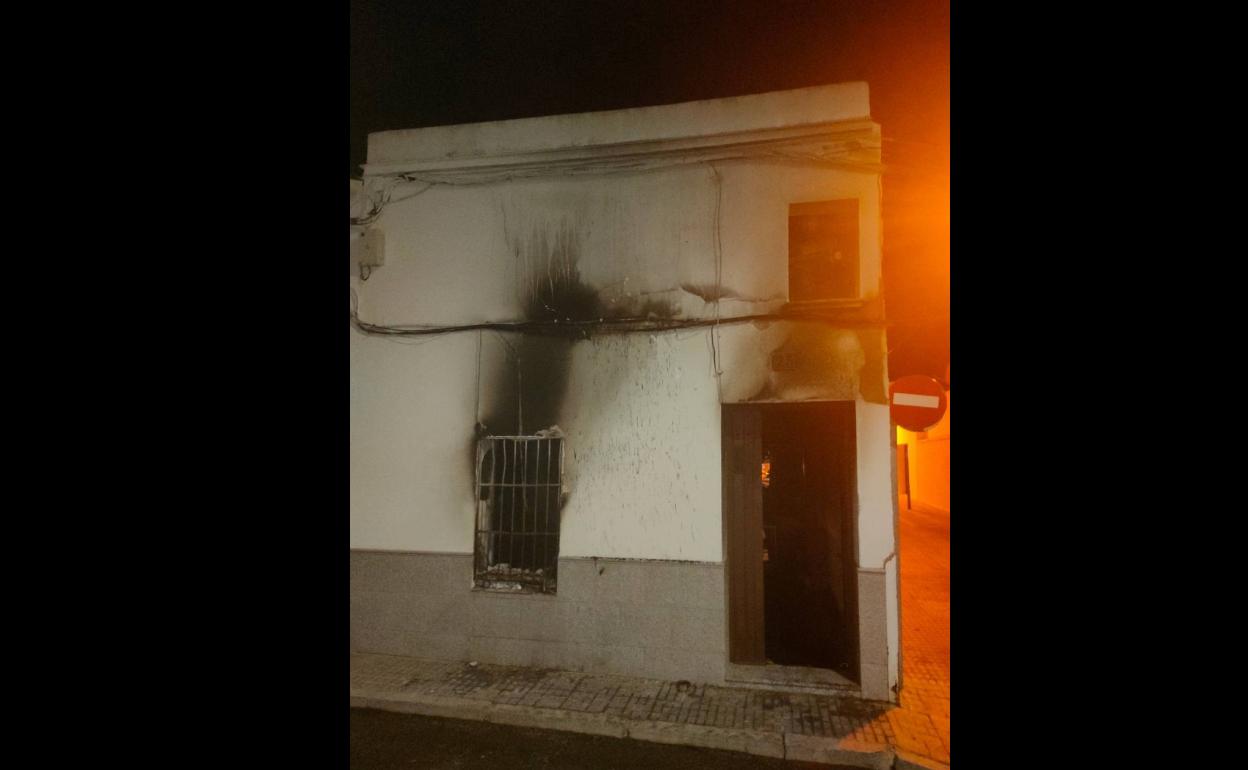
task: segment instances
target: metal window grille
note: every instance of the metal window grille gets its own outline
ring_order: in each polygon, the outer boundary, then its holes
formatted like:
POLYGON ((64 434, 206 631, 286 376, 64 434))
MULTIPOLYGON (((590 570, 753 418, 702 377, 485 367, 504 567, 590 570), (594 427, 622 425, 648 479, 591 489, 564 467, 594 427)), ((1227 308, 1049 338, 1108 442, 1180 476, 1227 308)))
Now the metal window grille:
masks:
POLYGON ((474 556, 474 579, 477 586, 487 588, 505 588, 555 593, 556 586, 562 490, 563 438, 541 436, 489 436, 478 441, 476 469, 477 508, 474 556))

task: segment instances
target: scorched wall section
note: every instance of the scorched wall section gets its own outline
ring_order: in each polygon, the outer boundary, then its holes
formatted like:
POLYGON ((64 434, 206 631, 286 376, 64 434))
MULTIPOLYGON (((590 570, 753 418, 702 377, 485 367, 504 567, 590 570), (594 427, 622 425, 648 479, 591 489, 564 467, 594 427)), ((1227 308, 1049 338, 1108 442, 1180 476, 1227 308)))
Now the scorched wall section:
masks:
MULTIPOLYGON (((771 353, 794 336, 817 334, 843 363, 842 388, 824 396, 854 400, 883 392, 882 338, 877 332, 829 331, 810 324, 775 322, 701 329, 563 338, 488 331, 396 340, 352 334, 352 546, 362 549, 472 552, 472 447, 478 420, 490 433, 507 434, 559 426, 568 438, 562 555, 593 556, 718 562, 722 559, 718 404, 768 395, 771 353)), ((758 162, 737 162, 598 177, 504 182, 479 186, 404 185, 377 223, 386 233, 387 260, 367 281, 353 280, 361 316, 377 324, 457 324, 518 318, 645 316, 664 318, 714 318, 717 295, 720 317, 775 311, 787 300, 787 215, 792 202, 853 197, 860 199, 863 295, 878 294, 878 188, 874 175, 758 162)))

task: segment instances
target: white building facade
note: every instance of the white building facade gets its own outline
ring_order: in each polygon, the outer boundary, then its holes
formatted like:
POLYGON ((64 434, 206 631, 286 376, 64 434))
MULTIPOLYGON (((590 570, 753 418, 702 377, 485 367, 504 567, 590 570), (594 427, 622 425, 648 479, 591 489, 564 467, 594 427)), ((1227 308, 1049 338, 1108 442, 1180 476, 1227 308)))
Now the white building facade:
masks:
POLYGON ((351 374, 351 638, 354 651, 547 667, 706 682, 821 682, 875 700, 896 700, 899 649, 894 474, 881 288, 879 128, 870 118, 866 84, 852 83, 703 102, 373 134, 353 220, 351 374))

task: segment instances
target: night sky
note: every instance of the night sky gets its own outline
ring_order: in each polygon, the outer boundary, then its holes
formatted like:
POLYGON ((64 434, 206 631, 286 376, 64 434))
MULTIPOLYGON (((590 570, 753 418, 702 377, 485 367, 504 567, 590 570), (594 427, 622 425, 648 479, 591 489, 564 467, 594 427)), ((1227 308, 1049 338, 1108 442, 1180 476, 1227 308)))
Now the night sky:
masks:
POLYGON ((598 3, 587 0, 446 0, 442 2, 354 0, 351 5, 351 177, 359 177, 368 132, 682 102, 856 80, 869 83, 873 117, 882 127, 884 139, 884 246, 885 298, 889 319, 890 377, 921 373, 944 379, 949 355, 949 2, 938 0, 815 1, 631 2, 598 3))

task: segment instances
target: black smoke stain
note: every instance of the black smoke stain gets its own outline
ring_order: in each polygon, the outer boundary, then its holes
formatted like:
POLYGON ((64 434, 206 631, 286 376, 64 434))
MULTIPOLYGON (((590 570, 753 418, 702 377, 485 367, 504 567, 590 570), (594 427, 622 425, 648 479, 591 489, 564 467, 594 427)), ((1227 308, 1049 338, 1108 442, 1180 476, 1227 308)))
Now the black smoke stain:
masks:
POLYGON ((493 382, 482 383, 482 435, 527 435, 558 424, 568 385, 574 339, 556 336, 509 335, 506 359, 493 382))
POLYGON ((604 307, 597 290, 582 281, 579 269, 580 240, 574 229, 565 222, 554 228, 540 228, 531 233, 524 245, 513 244, 520 265, 523 270, 524 316, 527 321, 588 321, 604 317, 604 307))
POLYGON ((583 255, 581 237, 571 222, 563 221, 537 225, 522 236, 507 232, 508 244, 515 258, 524 320, 551 323, 538 333, 508 335, 508 360, 497 380, 483 386, 483 401, 488 391, 491 408, 481 419, 486 433, 494 435, 513 435, 547 428, 558 423, 566 396, 574 346, 593 335, 593 328, 584 324, 598 320, 675 318, 680 310, 671 300, 650 296, 631 296, 605 302, 600 291, 583 280, 579 267, 583 255))
MULTIPOLYGON (((669 319, 678 316, 679 307, 672 301, 652 296, 630 296, 604 301, 602 293, 582 279, 579 269, 581 246, 578 234, 565 222, 556 227, 530 233, 524 244, 513 244, 519 266, 524 270, 524 316, 526 320, 551 322, 580 323, 611 319, 669 319)), ((546 333, 584 339, 592 335, 592 327, 581 326, 564 330, 554 327, 546 333)))
POLYGON ((861 371, 859 390, 864 400, 871 403, 888 405, 888 386, 886 372, 887 360, 886 345, 883 330, 865 329, 857 332, 861 348, 865 355, 865 363, 861 371))
POLYGON ((884 364, 881 332, 874 330, 856 332, 861 348, 849 349, 841 347, 840 340, 848 330, 813 324, 798 324, 790 330, 768 357, 768 376, 760 388, 746 400, 806 400, 813 399, 851 400, 858 391, 869 401, 875 401, 882 393, 884 364))
MULTIPOLYGON (((481 418, 482 430, 486 435, 515 435, 530 434, 558 423, 567 391, 573 347, 584 334, 570 328, 565 334, 556 328, 548 335, 506 334, 506 361, 496 380, 483 384, 482 398, 489 406, 481 418)), ((551 322, 577 322, 604 317, 604 307, 598 292, 582 280, 579 269, 581 246, 578 234, 566 221, 555 225, 536 227, 523 238, 508 237, 516 262, 521 303, 525 320, 551 322)))

